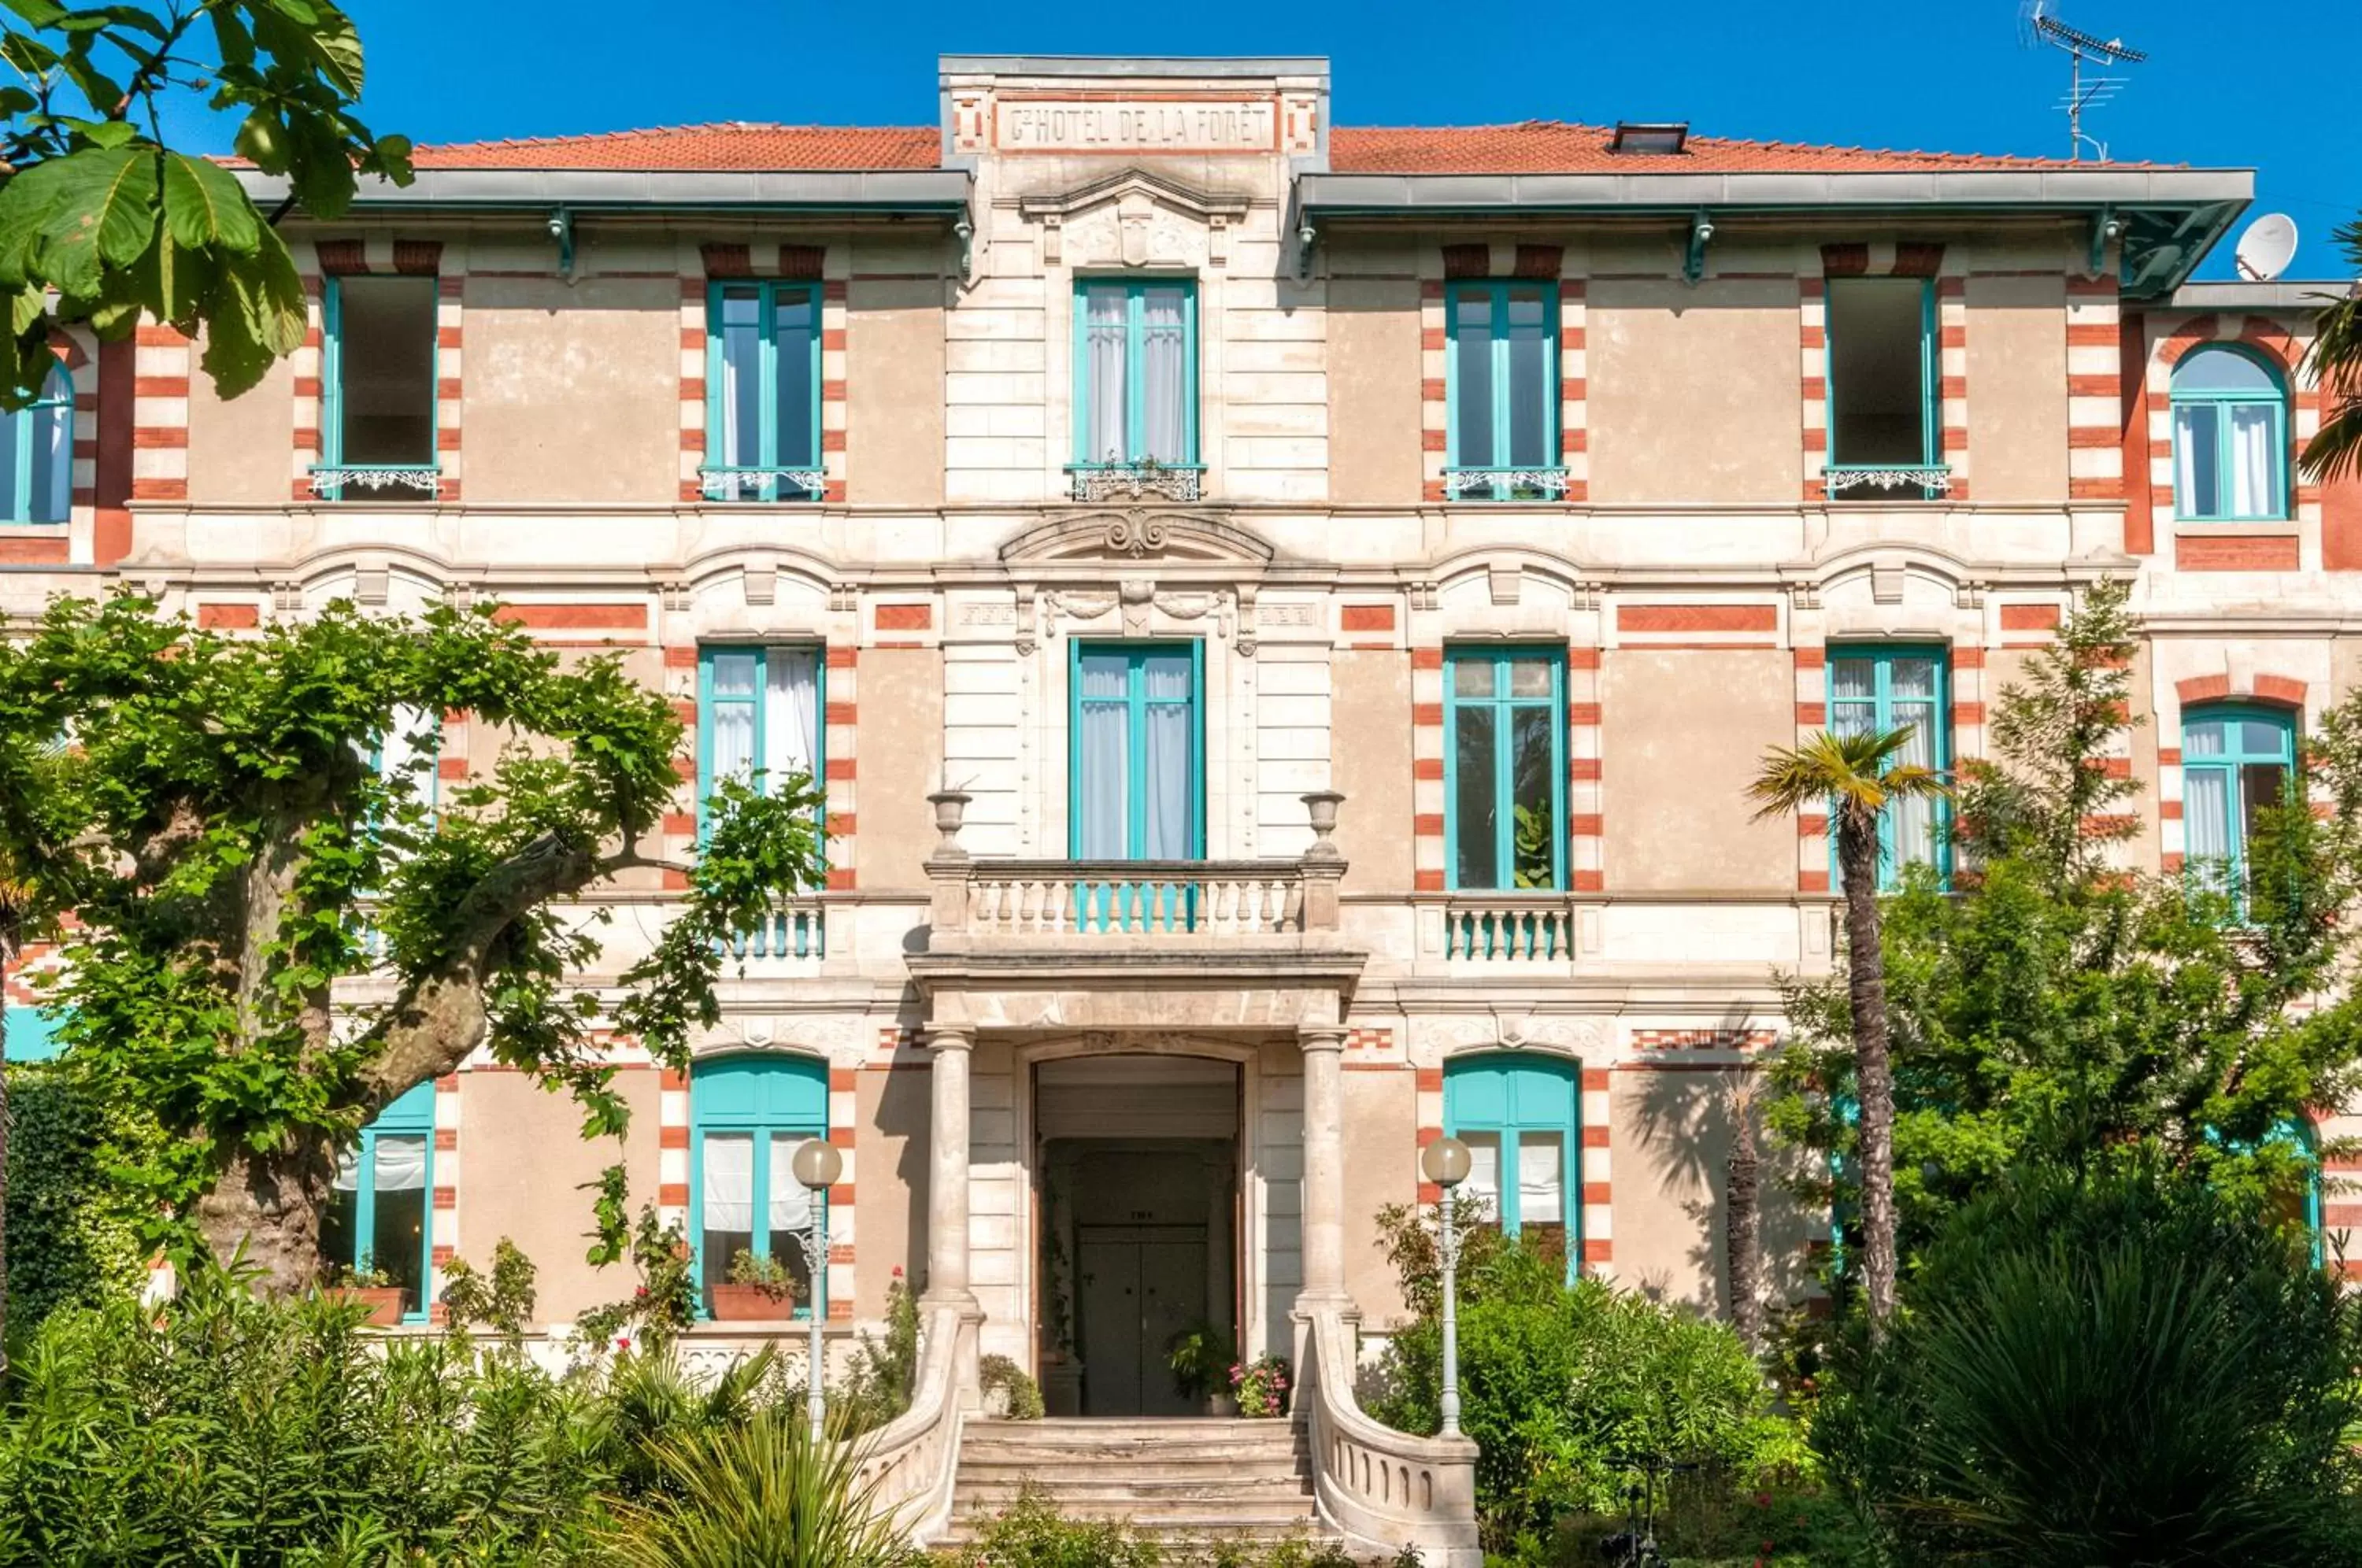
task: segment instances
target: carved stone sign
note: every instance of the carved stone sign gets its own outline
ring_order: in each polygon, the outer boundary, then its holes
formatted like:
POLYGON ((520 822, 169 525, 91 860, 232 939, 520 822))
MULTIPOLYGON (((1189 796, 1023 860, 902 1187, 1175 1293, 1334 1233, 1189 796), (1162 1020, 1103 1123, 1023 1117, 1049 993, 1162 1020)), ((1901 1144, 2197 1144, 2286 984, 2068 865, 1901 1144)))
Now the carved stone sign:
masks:
POLYGON ((1274 100, 1130 99, 1092 97, 1087 98, 1003 97, 995 104, 995 147, 1003 152, 1136 153, 1251 153, 1278 150, 1277 106, 1274 100))

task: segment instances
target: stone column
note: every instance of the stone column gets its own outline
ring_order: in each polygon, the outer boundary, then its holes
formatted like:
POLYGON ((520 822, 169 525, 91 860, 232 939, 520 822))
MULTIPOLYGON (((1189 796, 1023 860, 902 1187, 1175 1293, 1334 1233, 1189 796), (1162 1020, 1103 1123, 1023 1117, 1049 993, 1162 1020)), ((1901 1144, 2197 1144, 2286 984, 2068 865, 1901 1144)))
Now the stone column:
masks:
POLYGON ((1341 1055, 1347 1032, 1343 1025, 1307 1025, 1299 1031, 1304 1063, 1301 1220, 1302 1285, 1296 1309, 1299 1318, 1319 1308, 1350 1309, 1351 1302, 1346 1291, 1343 1239, 1343 1176, 1341 1055))
POLYGON ((973 1311, 977 1304, 969 1285, 970 1076, 973 1035, 961 1030, 934 1027, 927 1032, 932 1056, 927 1257, 928 1275, 922 1299, 931 1304, 956 1306, 973 1311))

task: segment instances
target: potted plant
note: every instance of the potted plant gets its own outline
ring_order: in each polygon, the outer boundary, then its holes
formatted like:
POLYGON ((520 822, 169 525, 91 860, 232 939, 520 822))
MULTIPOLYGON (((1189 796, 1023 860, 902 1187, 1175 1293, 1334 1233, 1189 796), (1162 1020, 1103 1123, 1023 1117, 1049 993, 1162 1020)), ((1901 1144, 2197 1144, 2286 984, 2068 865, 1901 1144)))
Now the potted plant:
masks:
POLYGON ((1185 1400, 1203 1403, 1209 1415, 1219 1416, 1231 1414, 1229 1374, 1234 1353, 1231 1336, 1209 1320, 1201 1320, 1168 1339, 1165 1351, 1176 1394, 1185 1400))
POLYGON ((333 1271, 325 1293, 342 1301, 361 1303, 370 1309, 365 1321, 369 1326, 395 1327, 402 1322, 408 1293, 384 1271, 377 1267, 372 1257, 365 1257, 356 1265, 340 1266, 333 1271))
POLYGON ((713 1320, 726 1321, 773 1320, 790 1317, 800 1292, 799 1283, 778 1258, 759 1258, 743 1248, 731 1260, 726 1281, 709 1286, 710 1312, 713 1320))
POLYGON ((1231 1383, 1240 1416, 1267 1419, 1284 1416, 1287 1409, 1287 1396, 1290 1386, 1289 1364, 1285 1358, 1267 1354, 1231 1368, 1231 1383))

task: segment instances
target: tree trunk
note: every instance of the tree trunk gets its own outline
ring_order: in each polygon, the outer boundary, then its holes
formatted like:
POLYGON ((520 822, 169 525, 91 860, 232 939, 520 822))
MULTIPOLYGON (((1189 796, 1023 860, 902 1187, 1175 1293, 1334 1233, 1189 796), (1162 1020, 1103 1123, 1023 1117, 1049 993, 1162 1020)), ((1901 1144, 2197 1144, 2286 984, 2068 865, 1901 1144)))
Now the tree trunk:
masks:
POLYGON ((1894 1309, 1897 1269, 1893 1148, 1894 1109, 1877 891, 1878 844, 1875 820, 1841 812, 1838 820, 1838 850, 1848 915, 1849 999, 1857 1070, 1858 1123, 1864 1280, 1872 1342, 1882 1341, 1894 1309))
POLYGON ((226 1265, 243 1251, 244 1264, 259 1270, 256 1287, 275 1295, 293 1294, 315 1283, 321 1270, 320 1232, 323 1211, 330 1196, 336 1165, 330 1141, 315 1130, 299 1129, 290 1134, 287 1146, 268 1154, 239 1149, 196 1208, 195 1220, 215 1259, 226 1265))
POLYGON ((1734 1114, 1733 1142, 1727 1165, 1726 1205, 1726 1248, 1733 1327, 1751 1352, 1760 1353, 1762 1331, 1762 1254, 1760 1230, 1760 1155, 1754 1123, 1754 1095, 1743 1081, 1732 1097, 1734 1114))

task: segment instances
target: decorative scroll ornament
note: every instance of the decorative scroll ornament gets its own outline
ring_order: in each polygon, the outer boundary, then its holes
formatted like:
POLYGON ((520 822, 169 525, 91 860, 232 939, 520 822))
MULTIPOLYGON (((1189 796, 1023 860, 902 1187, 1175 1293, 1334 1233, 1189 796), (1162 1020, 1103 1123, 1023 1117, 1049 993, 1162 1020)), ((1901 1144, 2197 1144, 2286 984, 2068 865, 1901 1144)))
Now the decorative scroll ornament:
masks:
POLYGON ((1105 533, 1105 549, 1109 555, 1126 555, 1136 558, 1164 551, 1167 544, 1167 532, 1163 521, 1136 514, 1110 522, 1105 533))
POLYGON ((1568 489, 1568 476, 1563 469, 1477 469, 1447 472, 1445 483, 1447 497, 1458 501, 1475 491, 1504 499, 1518 497, 1521 492, 1535 492, 1544 499, 1563 500, 1568 489))
POLYGON ((1177 467, 1150 462, 1077 468, 1071 472, 1072 499, 1079 502, 1096 502, 1158 497, 1174 502, 1195 502, 1201 499, 1202 469, 1195 467, 1177 467))
POLYGON ((347 486, 374 491, 401 486, 432 496, 438 491, 439 471, 433 467, 412 468, 315 468, 310 473, 309 487, 315 495, 326 496, 336 494, 347 486))
POLYGON ((781 489, 792 486, 805 492, 805 498, 817 499, 825 492, 826 476, 824 469, 806 468, 733 468, 724 469, 701 469, 701 487, 706 499, 724 501, 760 498, 765 487, 778 480, 781 489))

